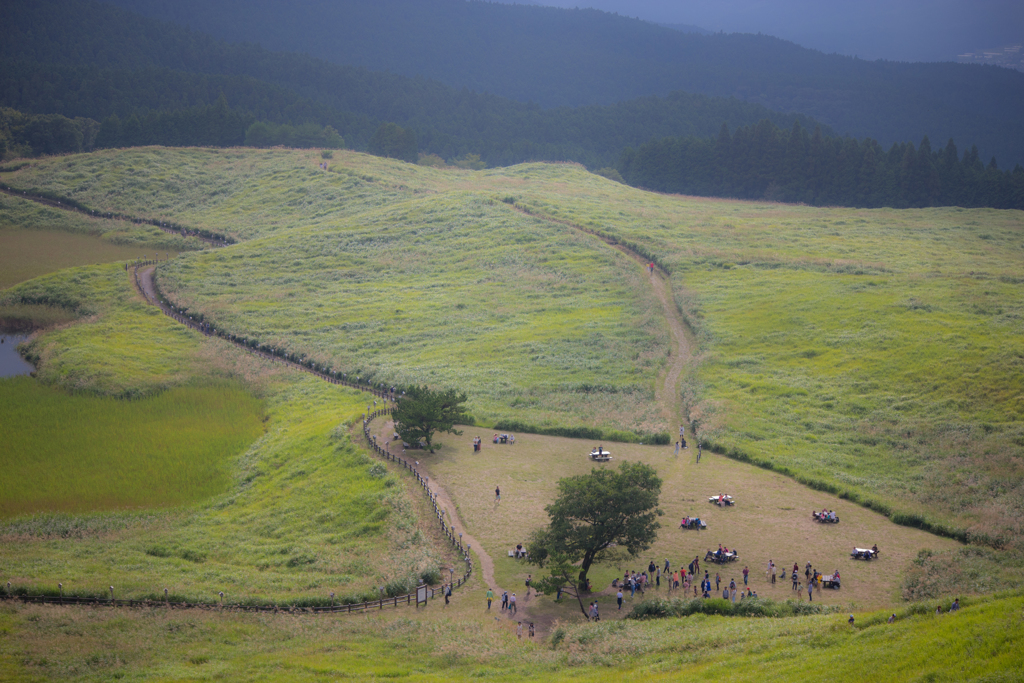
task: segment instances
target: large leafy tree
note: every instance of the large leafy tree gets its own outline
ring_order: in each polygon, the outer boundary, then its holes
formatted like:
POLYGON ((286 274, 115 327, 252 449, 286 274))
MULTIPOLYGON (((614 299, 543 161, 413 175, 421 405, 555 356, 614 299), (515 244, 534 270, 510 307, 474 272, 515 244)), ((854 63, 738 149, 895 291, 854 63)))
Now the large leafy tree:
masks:
POLYGON ((614 552, 624 552, 632 558, 651 547, 660 525, 656 518, 663 514, 658 505, 662 482, 653 468, 647 464, 623 462, 618 470, 595 469, 589 474, 560 479, 558 483, 559 492, 556 500, 545 508, 550 518, 550 525, 535 532, 529 541, 530 561, 542 567, 550 563, 552 570, 568 562, 579 563, 578 586, 585 589, 587 583, 587 574, 592 565, 614 552))
POLYGON ((470 418, 465 412, 466 394, 453 389, 441 390, 433 390, 426 386, 414 386, 407 390, 406 395, 399 403, 394 414, 395 429, 405 442, 418 442, 423 441, 433 453, 432 438, 435 431, 460 435, 462 432, 454 429, 455 424, 467 422, 470 418))

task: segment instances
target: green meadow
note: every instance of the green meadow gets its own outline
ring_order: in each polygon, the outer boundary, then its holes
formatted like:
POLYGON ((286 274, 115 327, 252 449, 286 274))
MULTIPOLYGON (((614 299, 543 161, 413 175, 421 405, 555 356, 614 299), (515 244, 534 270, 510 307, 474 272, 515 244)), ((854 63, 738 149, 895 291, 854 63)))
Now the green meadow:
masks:
MULTIPOLYGON (((518 639, 512 619, 484 611, 482 570, 451 603, 355 618, 6 606, 0 608, 0 671, 7 679, 296 680, 335 678, 622 680, 713 676, 741 680, 907 680, 1012 680, 1021 667, 1020 593, 995 591, 1020 584, 1024 478, 1023 213, 1006 211, 829 209, 648 194, 607 180, 573 165, 532 164, 481 171, 440 170, 338 151, 325 174, 316 151, 145 148, 39 160, 1 179, 15 187, 53 192, 92 206, 231 234, 240 244, 183 254, 157 267, 156 280, 167 297, 224 329, 372 381, 453 386, 468 392, 475 422, 462 437, 442 435, 438 454, 421 456, 424 471, 446 488, 461 524, 491 556, 496 583, 513 591, 533 569, 504 556, 540 523, 559 476, 587 471, 590 442, 520 433, 515 447, 492 447, 487 438, 498 421, 646 434, 688 426, 710 449, 698 467, 692 450, 615 443, 615 459, 652 462, 665 480, 663 527, 651 554, 676 564, 720 542, 740 549, 760 594, 778 602, 791 598, 789 584, 765 585, 766 559, 844 572, 844 590, 815 599, 844 612, 779 620, 696 616, 647 621, 621 620, 607 591, 598 595, 604 622, 580 624, 577 606, 535 596, 521 603, 542 637, 518 639), (677 383, 670 324, 641 264, 606 241, 625 246, 664 269, 678 310, 688 324, 685 364, 677 383), (878 562, 853 563, 848 548, 876 543, 884 550, 878 562), (841 511, 841 525, 815 525, 808 512, 822 506, 841 511), (708 533, 675 528, 684 513, 708 518, 708 533), (721 491, 738 496, 737 508, 713 509, 705 498, 721 491), (672 415, 658 393, 668 380, 684 412, 672 415), (956 594, 965 598, 959 614, 935 615, 956 594), (485 437, 483 453, 468 447, 475 434, 485 437)), ((187 330, 136 295, 122 266, 81 264, 0 290, 0 317, 36 320, 45 330, 25 346, 42 386, 25 379, 6 384, 0 400, 96 435, 93 455, 41 448, 47 429, 18 430, 20 465, 28 471, 75 470, 84 482, 115 466, 155 494, 109 501, 100 486, 89 487, 98 504, 56 480, 53 501, 0 520, 0 564, 18 590, 96 594, 115 584, 119 597, 173 594, 196 600, 322 602, 331 591, 346 601, 402 591, 455 565, 409 475, 374 464, 356 440, 369 395, 327 384, 187 330), (134 442, 172 431, 188 453, 184 486, 147 488, 167 475, 131 456, 134 442), (125 424, 138 435, 110 447, 125 424), (195 440, 225 444, 201 453, 195 440), (174 429, 175 414, 196 431, 174 429)), ((45 216, 23 202, 0 204, 9 226, 78 232, 85 217, 45 216)), ((593 573, 602 588, 624 569, 646 567, 642 559, 601 564, 593 573)), ((18 501, 45 500, 43 485, 13 489, 18 501)), ((164 470, 184 461, 153 446, 164 470)))
POLYGON ((0 382, 0 412, 5 416, 0 428, 0 440, 4 445, 0 468, 6 473, 0 486, 0 518, 41 511, 74 513, 104 510, 158 508, 180 505, 221 493, 231 481, 225 454, 238 453, 262 433, 259 402, 238 387, 181 387, 139 401, 123 401, 107 397, 71 396, 22 376, 0 382))

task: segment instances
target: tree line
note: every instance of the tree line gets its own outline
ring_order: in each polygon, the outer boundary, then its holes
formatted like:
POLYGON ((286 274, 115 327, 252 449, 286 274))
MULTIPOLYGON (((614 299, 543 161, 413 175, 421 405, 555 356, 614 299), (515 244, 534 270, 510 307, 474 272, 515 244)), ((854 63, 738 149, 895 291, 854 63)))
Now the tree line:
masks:
POLYGON ((895 144, 886 151, 873 139, 826 137, 817 127, 812 133, 796 122, 789 131, 780 129, 768 120, 753 126, 741 127, 731 134, 724 124, 717 138, 662 138, 622 152, 616 168, 626 183, 661 192, 803 203, 820 206, 828 205, 907 208, 950 205, 1024 210, 1024 170, 1019 163, 1010 171, 1001 171, 994 157, 986 165, 975 146, 960 154, 952 138, 942 149, 933 149, 926 135, 918 147, 910 142, 895 144))

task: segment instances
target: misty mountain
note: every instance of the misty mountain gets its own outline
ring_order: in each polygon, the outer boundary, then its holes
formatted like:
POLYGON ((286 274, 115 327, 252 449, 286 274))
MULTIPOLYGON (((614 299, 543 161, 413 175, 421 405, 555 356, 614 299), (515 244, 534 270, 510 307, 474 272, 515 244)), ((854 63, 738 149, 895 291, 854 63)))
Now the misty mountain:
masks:
MULTIPOLYGON (((723 122, 735 128, 768 119, 785 129, 797 121, 812 129, 817 123, 803 116, 771 112, 761 106, 729 99, 675 92, 665 97, 646 97, 606 106, 552 109, 455 88, 433 81, 329 63, 303 55, 271 52, 253 44, 229 44, 198 32, 89 0, 37 0, 31 3, 0 6, 0 104, 33 114, 57 114, 101 120, 112 115, 155 122, 169 119, 152 114, 193 108, 199 119, 223 92, 237 122, 259 120, 291 125, 312 122, 338 130, 350 146, 363 150, 380 123, 390 121, 415 130, 421 151, 449 159, 473 152, 492 166, 531 160, 574 160, 594 168, 613 165, 623 148, 666 136, 714 136, 723 122)), ((245 132, 237 130, 218 139, 241 140, 245 132)))
POLYGON ((799 112, 828 125, 841 134, 874 138, 884 146, 925 136, 942 142, 952 137, 961 145, 977 145, 984 156, 996 155, 1003 166, 1024 160, 1024 73, 964 64, 872 62, 814 51, 766 35, 684 33, 636 19, 598 11, 443 0, 115 0, 124 7, 192 27, 229 41, 255 41, 269 49, 302 52, 333 62, 434 79, 458 88, 465 87, 547 107, 611 103, 648 95, 664 95, 675 90, 741 99, 781 112, 799 112))

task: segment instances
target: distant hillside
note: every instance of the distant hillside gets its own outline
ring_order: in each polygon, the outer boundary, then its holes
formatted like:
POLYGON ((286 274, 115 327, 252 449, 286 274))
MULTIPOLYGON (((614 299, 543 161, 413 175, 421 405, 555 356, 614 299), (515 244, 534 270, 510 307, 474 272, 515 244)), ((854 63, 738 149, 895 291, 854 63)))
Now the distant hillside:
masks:
POLYGON ((332 64, 306 56, 271 52, 254 45, 231 45, 196 32, 96 2, 71 0, 40 0, 27 5, 0 4, 0 60, 0 104, 31 113, 89 117, 98 120, 114 114, 124 119, 134 113, 214 105, 222 92, 231 108, 251 114, 251 118, 295 125, 309 121, 336 128, 351 146, 363 150, 379 124, 389 120, 416 130, 422 152, 435 153, 446 159, 476 152, 491 166, 530 160, 575 160, 593 167, 612 165, 624 147, 640 145, 655 137, 714 135, 724 122, 735 129, 767 118, 786 129, 795 122, 813 129, 815 122, 804 117, 774 113, 763 107, 730 99, 675 93, 663 98, 647 97, 613 105, 551 110, 490 95, 458 90, 433 81, 332 64))
POLYGON ((828 125, 840 133, 877 139, 883 146, 927 136, 943 143, 952 136, 961 146, 977 145, 984 159, 996 156, 1003 168, 1024 161, 1024 74, 1008 70, 947 63, 916 64, 866 61, 814 51, 769 36, 686 33, 631 18, 601 12, 454 0, 244 0, 113 0, 123 6, 198 29, 228 41, 257 41, 268 49, 304 52, 330 61, 438 80, 455 87, 466 87, 548 107, 617 102, 647 95, 664 95, 675 90, 737 98, 783 112, 800 112, 828 125))

